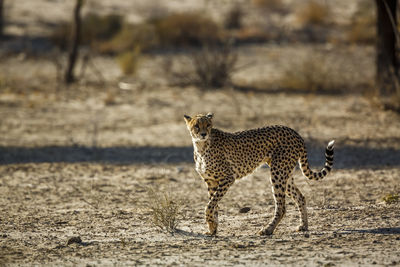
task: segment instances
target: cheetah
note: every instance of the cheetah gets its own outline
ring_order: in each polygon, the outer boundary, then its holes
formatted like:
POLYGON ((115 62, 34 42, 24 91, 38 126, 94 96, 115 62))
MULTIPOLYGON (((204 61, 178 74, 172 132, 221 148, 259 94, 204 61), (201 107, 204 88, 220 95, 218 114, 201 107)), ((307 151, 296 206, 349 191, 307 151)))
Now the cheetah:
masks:
POLYGON ((214 128, 212 124, 213 114, 209 113, 205 115, 201 114, 192 117, 184 115, 187 127, 192 138, 194 153, 195 169, 205 182, 208 189, 209 200, 205 210, 205 217, 209 230, 206 235, 216 235, 218 226, 218 203, 237 179, 250 175, 262 164, 268 164, 271 172, 270 178, 275 205, 275 213, 270 223, 257 232, 261 235, 271 235, 274 231, 286 212, 285 201, 286 194, 294 200, 300 214, 300 224, 296 231, 308 231, 308 223, 305 197, 294 184, 293 173, 295 166, 299 162, 303 175, 310 180, 319 180, 323 178, 331 171, 333 164, 334 140, 330 141, 326 148, 325 155, 326 159, 324 167, 318 172, 312 171, 309 167, 304 139, 294 130, 285 126, 277 125, 231 133, 214 128))

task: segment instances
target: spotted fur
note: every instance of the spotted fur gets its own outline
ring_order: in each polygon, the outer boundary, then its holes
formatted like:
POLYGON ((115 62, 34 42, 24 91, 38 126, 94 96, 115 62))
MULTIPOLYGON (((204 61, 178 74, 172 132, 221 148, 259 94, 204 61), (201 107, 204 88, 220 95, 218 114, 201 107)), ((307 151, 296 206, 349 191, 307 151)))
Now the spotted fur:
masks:
POLYGON ((187 126, 192 138, 194 149, 194 159, 196 166, 196 170, 208 186, 209 201, 205 209, 205 217, 209 230, 208 235, 216 235, 218 226, 218 203, 226 193, 229 188, 235 181, 250 174, 262 164, 266 163, 270 166, 272 190, 275 202, 275 214, 270 223, 258 232, 262 235, 268 235, 272 234, 286 212, 285 203, 285 195, 289 196, 295 201, 301 216, 301 223, 296 230, 303 231, 308 231, 308 226, 306 204, 305 198, 295 185, 293 179, 293 171, 298 161, 304 175, 309 179, 318 180, 323 178, 332 170, 334 141, 329 142, 325 152, 326 159, 325 166, 318 172, 312 171, 309 166, 304 141, 300 135, 292 129, 284 126, 271 126, 232 133, 225 132, 212 127, 212 121, 213 115, 210 113, 206 115, 199 114, 194 117, 184 116, 187 126))

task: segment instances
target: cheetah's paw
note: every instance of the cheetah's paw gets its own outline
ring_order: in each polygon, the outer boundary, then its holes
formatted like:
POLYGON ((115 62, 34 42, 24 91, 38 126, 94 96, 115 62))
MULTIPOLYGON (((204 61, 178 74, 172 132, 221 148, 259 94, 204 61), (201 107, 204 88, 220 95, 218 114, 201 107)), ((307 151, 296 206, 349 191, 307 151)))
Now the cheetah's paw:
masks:
POLYGON ((258 235, 262 235, 263 236, 268 235, 272 235, 273 231, 271 228, 262 228, 259 232, 258 230, 258 235))
POLYGON ((306 225, 299 225, 296 229, 297 232, 306 231, 308 231, 308 226, 306 225))

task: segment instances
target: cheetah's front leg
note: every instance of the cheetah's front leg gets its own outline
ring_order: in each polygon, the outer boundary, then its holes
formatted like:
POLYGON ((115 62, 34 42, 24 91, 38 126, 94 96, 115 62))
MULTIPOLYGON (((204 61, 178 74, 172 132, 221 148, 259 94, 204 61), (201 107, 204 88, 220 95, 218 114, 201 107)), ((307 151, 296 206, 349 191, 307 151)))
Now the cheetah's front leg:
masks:
MULTIPOLYGON (((209 197, 209 201, 211 201, 213 194, 217 191, 218 187, 218 182, 216 180, 212 180, 206 179, 205 181, 207 185, 208 193, 209 197)), ((218 225, 218 204, 217 204, 214 209, 214 221, 216 221, 218 225)))
POLYGON ((217 231, 218 223, 217 216, 217 209, 218 203, 226 193, 231 185, 235 182, 233 177, 226 177, 226 178, 219 180, 218 185, 215 190, 210 199, 205 209, 206 222, 207 222, 209 230, 210 231, 205 234, 210 235, 216 235, 217 231))

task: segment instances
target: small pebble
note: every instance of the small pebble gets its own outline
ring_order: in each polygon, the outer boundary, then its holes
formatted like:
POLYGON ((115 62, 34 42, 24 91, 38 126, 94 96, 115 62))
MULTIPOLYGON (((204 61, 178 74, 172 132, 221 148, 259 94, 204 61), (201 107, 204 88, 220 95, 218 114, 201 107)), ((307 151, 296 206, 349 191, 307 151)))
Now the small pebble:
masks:
POLYGON ((81 236, 74 236, 76 237, 72 237, 68 240, 67 245, 69 245, 75 243, 79 244, 83 242, 82 241, 80 237, 81 236))
POLYGON ((250 211, 252 209, 249 207, 244 207, 240 209, 239 212, 242 213, 246 213, 250 211))

